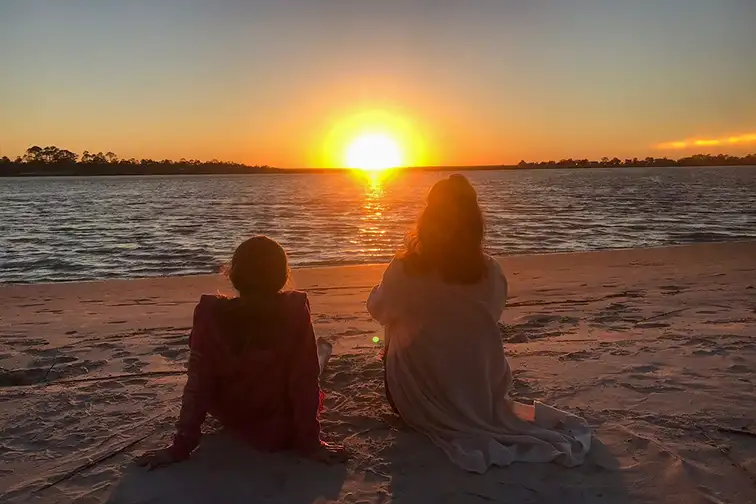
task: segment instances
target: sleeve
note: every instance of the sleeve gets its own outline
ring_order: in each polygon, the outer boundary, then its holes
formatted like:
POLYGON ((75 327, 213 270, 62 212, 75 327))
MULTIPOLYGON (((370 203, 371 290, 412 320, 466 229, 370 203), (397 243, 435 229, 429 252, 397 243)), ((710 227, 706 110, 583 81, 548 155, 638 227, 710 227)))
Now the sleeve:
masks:
POLYGON ((373 288, 368 297, 366 305, 368 311, 372 317, 382 325, 387 325, 395 316, 392 309, 397 303, 398 290, 396 286, 400 281, 400 275, 403 275, 403 266, 398 259, 394 259, 389 265, 384 273, 381 283, 373 288))
POLYGON ((295 323, 295 342, 292 351, 289 382, 289 396, 293 413, 294 427, 293 439, 294 448, 301 454, 305 455, 310 453, 320 446, 320 425, 318 417, 322 396, 319 385, 319 375, 320 371, 317 350, 317 345, 310 313, 309 301, 304 296, 304 302, 295 323))
POLYGON ((508 295, 508 284, 507 279, 499 262, 493 258, 489 258, 489 263, 491 266, 491 271, 493 286, 493 290, 492 309, 497 319, 501 316, 505 307, 508 295))
POLYGON ((193 450, 198 446, 201 435, 201 427, 206 417, 209 407, 209 403, 215 390, 216 378, 212 368, 210 358, 208 354, 210 330, 206 313, 206 303, 201 302, 195 307, 193 325, 189 340, 190 350, 186 383, 183 392, 181 409, 171 450, 176 458, 180 460, 188 458, 193 450))

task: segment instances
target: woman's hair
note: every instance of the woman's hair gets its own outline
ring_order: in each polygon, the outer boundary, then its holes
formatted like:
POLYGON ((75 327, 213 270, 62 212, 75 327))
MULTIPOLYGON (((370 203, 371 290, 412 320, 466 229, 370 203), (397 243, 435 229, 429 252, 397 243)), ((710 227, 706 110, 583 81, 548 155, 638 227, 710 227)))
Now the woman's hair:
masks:
POLYGON ((242 351, 250 346, 267 347, 275 333, 276 327, 283 323, 280 304, 276 295, 283 290, 288 281, 289 271, 286 253, 276 241, 265 236, 256 236, 245 241, 238 246, 225 272, 234 288, 238 291, 239 297, 225 299, 221 306, 219 321, 222 332, 230 337, 232 346, 235 351, 242 351))
POLYGON ((420 216, 415 231, 408 234, 405 240, 405 249, 397 255, 403 263, 406 273, 411 276, 425 275, 435 271, 444 282, 452 284, 475 284, 486 276, 486 266, 482 243, 484 235, 484 219, 478 203, 476 191, 464 176, 456 174, 436 183, 429 192, 426 207, 420 216))

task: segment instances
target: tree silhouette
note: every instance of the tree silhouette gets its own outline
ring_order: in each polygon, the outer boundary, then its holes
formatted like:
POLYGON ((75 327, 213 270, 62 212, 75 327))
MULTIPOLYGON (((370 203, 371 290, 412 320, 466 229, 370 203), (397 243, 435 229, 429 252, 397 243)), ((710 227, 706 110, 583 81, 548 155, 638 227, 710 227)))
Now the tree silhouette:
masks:
MULTIPOLYGON (((41 147, 36 144, 28 148, 23 155, 12 160, 6 156, 0 158, 0 176, 37 175, 134 175, 157 174, 167 175, 176 174, 237 174, 260 173, 296 173, 301 170, 281 170, 265 165, 250 166, 241 163, 223 162, 216 159, 205 161, 182 158, 178 161, 166 159, 159 161, 151 159, 120 159, 113 151, 92 153, 85 150, 80 157, 74 152, 54 146, 41 147)), ((647 157, 641 160, 637 158, 621 160, 617 158, 603 157, 599 160, 565 158, 558 161, 553 160, 537 162, 520 161, 515 167, 501 166, 491 168, 546 168, 637 167, 650 166, 663 167, 686 166, 713 166, 756 165, 756 153, 740 157, 723 154, 714 155, 698 154, 674 160, 666 157, 661 158, 647 157)))
POLYGON ((28 148, 22 158, 24 162, 29 163, 39 162, 42 161, 41 156, 43 149, 40 147, 35 145, 28 148))

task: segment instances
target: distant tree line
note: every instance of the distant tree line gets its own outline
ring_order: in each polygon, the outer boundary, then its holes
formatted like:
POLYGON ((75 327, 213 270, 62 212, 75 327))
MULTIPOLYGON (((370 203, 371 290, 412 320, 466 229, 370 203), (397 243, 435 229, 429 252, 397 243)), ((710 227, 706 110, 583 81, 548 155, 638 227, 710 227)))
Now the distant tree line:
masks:
POLYGON ((240 163, 226 162, 216 160, 204 161, 183 158, 178 161, 169 160, 137 159, 133 158, 122 159, 113 152, 101 153, 103 152, 92 153, 85 151, 80 155, 69 150, 51 146, 44 147, 32 146, 22 155, 13 160, 5 156, 0 159, 0 176, 68 175, 162 175, 185 174, 233 174, 256 173, 274 173, 282 170, 265 166, 251 166, 240 163))
MULTIPOLYGON (((12 160, 5 156, 0 159, 0 176, 32 176, 97 175, 167 175, 190 174, 230 174, 320 172, 333 170, 286 170, 272 167, 220 161, 215 159, 207 161, 181 159, 177 161, 169 160, 138 159, 133 158, 123 159, 112 152, 103 152, 92 153, 85 151, 80 155, 69 150, 51 146, 43 147, 31 146, 24 154, 12 160)), ((579 159, 564 159, 556 161, 528 162, 524 160, 516 165, 469 167, 485 169, 538 168, 569 168, 711 166, 756 165, 756 153, 740 157, 722 154, 717 155, 699 154, 678 159, 647 157, 643 159, 635 158, 622 160, 616 157, 612 158, 604 157, 599 160, 579 159)), ((424 170, 452 170, 460 167, 429 167, 424 170)))
POLYGON ((612 158, 604 157, 599 160, 579 159, 564 159, 557 161, 528 162, 523 160, 516 166, 522 168, 549 168, 553 167, 574 168, 621 167, 663 167, 686 166, 743 166, 756 165, 756 153, 740 157, 722 154, 717 155, 703 154, 698 154, 677 159, 648 157, 642 159, 636 158, 622 160, 616 157, 612 158))

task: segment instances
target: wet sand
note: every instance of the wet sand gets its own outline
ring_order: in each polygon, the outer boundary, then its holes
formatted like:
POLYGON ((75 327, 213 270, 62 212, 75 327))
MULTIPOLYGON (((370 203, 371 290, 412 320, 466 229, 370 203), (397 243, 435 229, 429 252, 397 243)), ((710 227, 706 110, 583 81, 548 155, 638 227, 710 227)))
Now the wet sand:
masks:
POLYGON ((553 464, 519 464, 475 476, 455 468, 430 442, 403 427, 384 400, 378 345, 371 340, 383 333, 363 308, 369 290, 379 279, 385 265, 295 270, 294 286, 309 292, 316 332, 334 345, 333 356, 322 378, 328 402, 322 425, 329 438, 345 442, 353 457, 345 466, 325 467, 284 454, 260 455, 240 447, 218 434, 208 434, 191 461, 149 473, 129 464, 133 454, 168 443, 178 410, 193 307, 201 294, 230 290, 221 277, 209 276, 0 287, 0 502, 258 502, 308 504, 316 502, 436 503, 525 502, 585 503, 589 502, 756 503, 756 242, 636 250, 508 257, 501 260, 510 282, 510 303, 504 314, 503 344, 514 370, 514 394, 519 400, 536 399, 581 414, 596 428, 594 447, 585 465, 570 470, 553 464))

